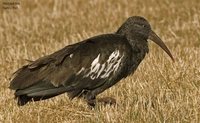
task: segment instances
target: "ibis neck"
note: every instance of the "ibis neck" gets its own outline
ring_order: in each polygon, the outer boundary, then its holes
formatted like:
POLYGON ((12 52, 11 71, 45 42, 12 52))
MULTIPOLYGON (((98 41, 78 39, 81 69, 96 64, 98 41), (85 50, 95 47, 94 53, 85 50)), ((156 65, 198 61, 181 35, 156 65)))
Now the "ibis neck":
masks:
POLYGON ((134 40, 130 41, 129 39, 129 44, 131 45, 132 49, 131 60, 130 65, 131 67, 129 69, 130 73, 128 74, 134 73, 134 72, 137 68, 141 62, 144 58, 147 53, 149 52, 148 43, 145 41, 140 41, 136 40, 132 41, 134 40))
POLYGON ((130 45, 131 45, 133 51, 140 53, 145 55, 145 54, 149 52, 148 43, 146 40, 128 40, 130 45))

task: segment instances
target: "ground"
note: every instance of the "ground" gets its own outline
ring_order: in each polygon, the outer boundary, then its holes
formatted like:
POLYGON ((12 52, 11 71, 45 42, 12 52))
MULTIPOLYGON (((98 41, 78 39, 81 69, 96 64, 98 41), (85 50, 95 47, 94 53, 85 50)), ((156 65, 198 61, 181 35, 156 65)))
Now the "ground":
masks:
POLYGON ((200 27, 200 13, 199 9, 200 3, 198 0, 140 0, 57 0, 42 0, 31 0, 30 2, 25 0, 14 0, 19 3, 10 5, 3 3, 7 0, 2 0, 0 6, 0 96, 0 122, 27 123, 53 123, 57 122, 70 123, 78 123, 82 122, 101 123, 114 122, 118 123, 125 122, 153 122, 189 122, 200 122, 200 27), (134 74, 122 80, 116 85, 104 92, 98 97, 111 96, 117 99, 117 106, 104 106, 99 104, 96 108, 92 110, 88 108, 84 100, 77 99, 70 101, 66 94, 44 101, 27 104, 26 106, 18 107, 12 91, 8 87, 13 72, 23 65, 27 63, 26 59, 34 60, 40 57, 51 53, 67 45, 78 42, 89 37, 100 34, 115 32, 128 16, 139 15, 147 18, 155 32, 160 36, 170 49, 175 58, 174 64, 167 55, 156 45, 149 40, 149 45, 150 51, 134 74), (17 6, 12 8, 7 8, 4 6, 17 6))

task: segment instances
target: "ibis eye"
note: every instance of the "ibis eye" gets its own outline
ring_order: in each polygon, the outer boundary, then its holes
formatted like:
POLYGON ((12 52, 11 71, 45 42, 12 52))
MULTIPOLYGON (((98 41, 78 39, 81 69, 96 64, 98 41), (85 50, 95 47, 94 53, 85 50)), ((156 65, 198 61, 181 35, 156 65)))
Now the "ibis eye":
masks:
POLYGON ((147 27, 144 25, 142 25, 142 27, 147 27))

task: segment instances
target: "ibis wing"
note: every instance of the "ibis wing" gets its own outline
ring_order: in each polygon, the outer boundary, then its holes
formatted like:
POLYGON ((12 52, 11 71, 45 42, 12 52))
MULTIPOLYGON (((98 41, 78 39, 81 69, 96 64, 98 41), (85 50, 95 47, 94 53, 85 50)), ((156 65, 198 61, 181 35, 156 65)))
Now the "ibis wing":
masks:
POLYGON ((70 53, 75 51, 75 49, 82 43, 78 43, 76 44, 67 46, 60 50, 50 55, 45 56, 40 58, 35 61, 33 61, 27 65, 26 65, 19 69, 14 73, 13 78, 10 84, 10 88, 15 90, 19 89, 23 89, 39 82, 42 82, 46 78, 48 74, 50 74, 54 71, 56 67, 60 66, 60 65, 67 56, 71 54, 70 53))
POLYGON ((10 86, 11 89, 18 90, 17 94, 19 95, 26 94, 32 96, 38 96, 44 92, 53 94, 55 91, 58 93, 62 93, 65 91, 77 90, 86 89, 93 89, 99 87, 107 81, 109 81, 114 77, 116 78, 117 74, 122 67, 122 63, 123 63, 127 56, 125 51, 128 49, 126 43, 123 42, 124 38, 118 35, 112 34, 106 34, 108 35, 103 35, 91 38, 84 41, 80 43, 68 46, 48 56, 43 57, 33 62, 32 63, 21 68, 17 71, 15 76, 12 80, 10 86), (58 92, 55 88, 59 88, 58 92))

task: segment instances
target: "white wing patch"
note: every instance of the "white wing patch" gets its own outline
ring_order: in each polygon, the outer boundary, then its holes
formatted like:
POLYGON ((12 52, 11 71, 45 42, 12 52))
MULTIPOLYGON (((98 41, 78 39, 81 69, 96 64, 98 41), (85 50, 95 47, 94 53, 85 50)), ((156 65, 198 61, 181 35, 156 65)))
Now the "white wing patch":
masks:
POLYGON ((83 67, 75 74, 78 75, 86 69, 83 67))
POLYGON ((99 62, 98 64, 100 55, 100 53, 94 60, 91 65, 90 70, 89 74, 88 72, 85 77, 86 77, 90 76, 91 79, 95 79, 96 77, 95 76, 97 75, 95 75, 99 70, 101 66, 99 62))
POLYGON ((105 78, 109 77, 109 76, 112 72, 115 73, 118 69, 121 63, 121 61, 124 55, 120 56, 120 54, 119 50, 115 50, 109 57, 107 61, 105 63, 101 64, 99 62, 100 54, 98 54, 98 55, 93 61, 89 69, 87 70, 84 67, 79 70, 76 75, 77 75, 84 71, 88 71, 90 71, 86 73, 84 77, 89 77, 93 80, 99 78, 105 78))
MULTIPOLYGON (((106 68, 104 70, 105 74, 104 72, 100 77, 101 78, 105 78, 110 77, 108 76, 112 73, 110 72, 114 72, 115 73, 118 69, 120 65, 121 61, 123 57, 123 54, 121 58, 120 55, 119 50, 117 50, 113 52, 109 57, 109 58, 106 63, 105 63, 102 65, 107 64, 106 68)), ((102 73, 101 71, 100 75, 102 73)))

